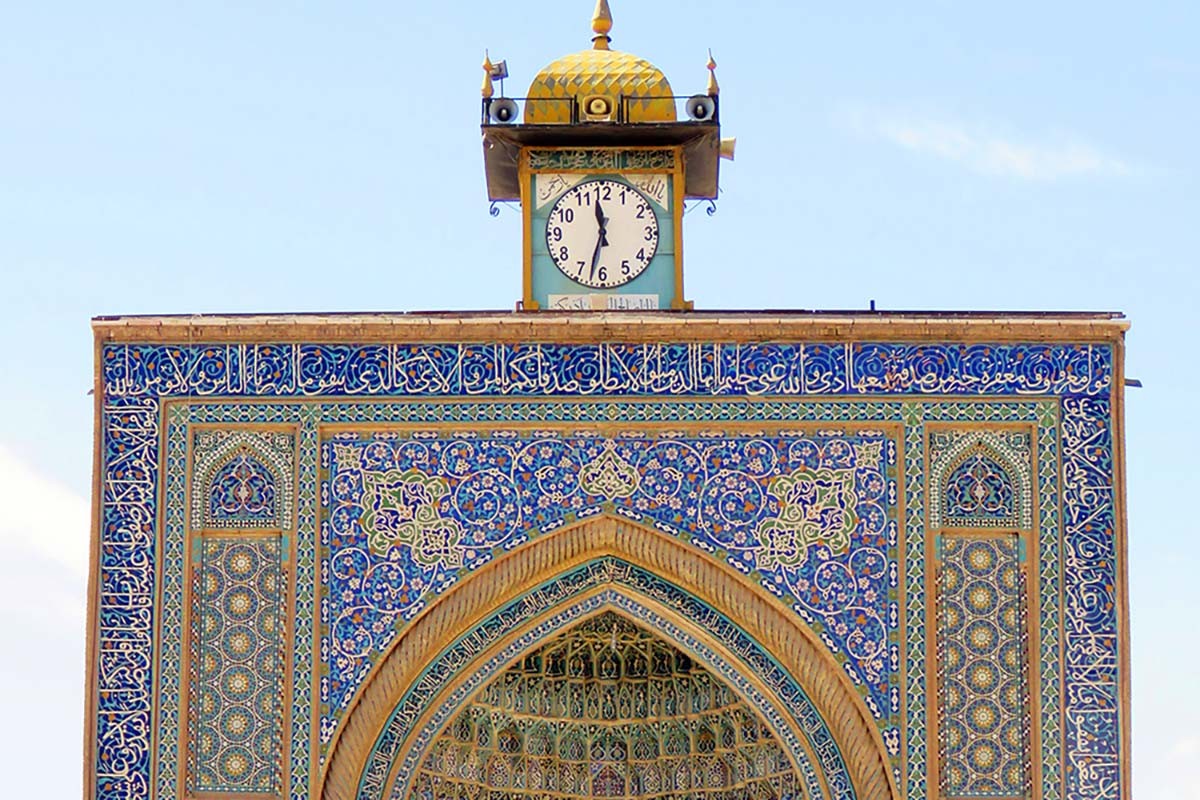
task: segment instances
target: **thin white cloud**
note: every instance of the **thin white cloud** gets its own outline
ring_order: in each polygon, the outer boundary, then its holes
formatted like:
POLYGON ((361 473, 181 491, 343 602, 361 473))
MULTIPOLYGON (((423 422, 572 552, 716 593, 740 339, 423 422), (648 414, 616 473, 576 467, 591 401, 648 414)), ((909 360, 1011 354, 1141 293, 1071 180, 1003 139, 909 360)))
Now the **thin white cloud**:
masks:
POLYGON ((1051 140, 1039 141, 1017 137, 984 126, 906 113, 878 112, 855 108, 841 115, 850 128, 861 135, 884 140, 914 152, 957 163, 981 174, 1035 181, 1049 181, 1080 176, 1123 176, 1136 172, 1129 163, 1090 144, 1071 137, 1058 136, 1051 140))
POLYGON ((7 550, 22 551, 59 564, 78 576, 86 577, 89 557, 90 515, 88 501, 53 480, 39 473, 8 447, 0 444, 0 498, 4 512, 0 517, 0 546, 7 550))
POLYGON ((12 764, 31 765, 23 774, 13 776, 4 796, 78 797, 81 790, 81 770, 59 768, 46 756, 45 742, 65 735, 75 740, 83 725, 85 658, 86 585, 88 565, 89 509, 87 500, 40 473, 10 448, 0 445, 0 568, 0 625, 10 640, 0 661, 0 683, 21 689, 10 693, 6 712, 25 723, 0 730, 0 749, 12 764))
POLYGON ((1188 737, 1177 742, 1170 752, 1172 757, 1187 758, 1192 757, 1197 759, 1196 764, 1200 769, 1200 737, 1188 737))
POLYGON ((1140 795, 1150 800, 1200 800, 1200 736, 1187 736, 1177 741, 1164 753, 1150 755, 1150 760, 1139 769, 1135 768, 1135 779, 1143 790, 1140 795))
POLYGON ((40 473, 11 449, 0 444, 0 506, 5 510, 0 516, 0 619, 8 628, 15 624, 39 626, 45 636, 56 630, 58 635, 82 641, 87 577, 89 561, 90 517, 88 501, 40 473))

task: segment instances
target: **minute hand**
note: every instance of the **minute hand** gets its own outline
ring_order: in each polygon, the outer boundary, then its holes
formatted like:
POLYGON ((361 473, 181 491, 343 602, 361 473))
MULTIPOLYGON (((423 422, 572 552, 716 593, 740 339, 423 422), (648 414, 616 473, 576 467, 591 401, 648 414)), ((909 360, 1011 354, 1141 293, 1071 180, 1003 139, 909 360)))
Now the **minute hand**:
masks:
POLYGON ((600 258, 602 248, 608 245, 606 234, 606 224, 609 219, 604 216, 599 200, 597 200, 595 208, 598 225, 598 236, 596 245, 594 251, 589 274, 589 281, 595 281, 595 274, 600 258))

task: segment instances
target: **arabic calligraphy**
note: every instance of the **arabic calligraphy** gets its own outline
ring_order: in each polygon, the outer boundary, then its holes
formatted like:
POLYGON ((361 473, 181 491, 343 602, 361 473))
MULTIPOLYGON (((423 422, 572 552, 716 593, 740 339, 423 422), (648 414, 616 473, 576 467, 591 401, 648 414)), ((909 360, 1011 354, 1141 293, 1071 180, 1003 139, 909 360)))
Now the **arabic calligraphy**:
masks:
POLYGON ((601 344, 581 345, 543 344, 372 344, 368 345, 260 344, 182 346, 170 345, 108 345, 102 354, 106 396, 343 396, 366 395, 451 396, 623 396, 653 394, 677 396, 1018 394, 1102 395, 1112 383, 1112 349, 1101 345, 1004 344, 989 345, 857 343, 835 344, 601 344))

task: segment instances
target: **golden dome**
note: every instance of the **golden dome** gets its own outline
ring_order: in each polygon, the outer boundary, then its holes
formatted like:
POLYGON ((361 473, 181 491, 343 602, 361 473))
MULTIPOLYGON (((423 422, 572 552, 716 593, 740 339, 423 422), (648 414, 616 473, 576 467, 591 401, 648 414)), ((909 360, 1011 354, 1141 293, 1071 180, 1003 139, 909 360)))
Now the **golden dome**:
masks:
POLYGON ((559 58, 543 69, 535 78, 528 92, 524 120, 528 124, 566 124, 572 122, 573 110, 578 103, 581 115, 576 120, 609 119, 630 122, 676 122, 676 112, 670 85, 662 71, 649 62, 631 54, 609 49, 609 38, 612 22, 607 0, 599 0, 593 20, 593 48, 559 58), (582 103, 593 98, 608 98, 611 114, 588 117, 582 103), (623 102, 625 118, 619 118, 623 102))

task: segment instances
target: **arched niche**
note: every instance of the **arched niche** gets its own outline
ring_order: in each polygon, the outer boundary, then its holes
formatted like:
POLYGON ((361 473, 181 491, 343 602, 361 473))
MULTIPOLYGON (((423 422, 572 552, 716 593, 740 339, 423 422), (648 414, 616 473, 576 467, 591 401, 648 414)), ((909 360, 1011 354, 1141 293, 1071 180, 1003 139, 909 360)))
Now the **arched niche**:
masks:
POLYGON ((191 528, 262 528, 285 529, 292 525, 293 441, 290 433, 275 431, 249 431, 222 429, 202 429, 196 432, 191 501, 191 528), (234 502, 216 514, 212 507, 214 493, 234 502))
POLYGON ((1028 433, 985 429, 948 431, 939 434, 953 439, 937 451, 930 467, 929 528, 935 530, 950 527, 998 527, 1028 529, 1032 527, 1032 507, 1033 483, 1028 451, 1028 433))
POLYGON ((538 598, 546 612, 532 620, 520 617, 505 639, 472 656, 450 656, 451 673, 430 675, 429 666, 460 641, 484 636, 515 598, 532 596, 541 587, 556 587, 555 579, 592 563, 609 563, 617 568, 595 591, 609 591, 608 604, 619 608, 621 596, 638 603, 637 592, 622 584, 620 564, 674 588, 724 619, 762 654, 739 658, 680 611, 657 607, 667 621, 689 627, 738 663, 747 682, 774 696, 767 699, 778 708, 809 704, 813 712, 805 727, 827 729, 831 741, 822 747, 824 763, 829 763, 830 748, 843 763, 850 787, 840 795, 866 800, 897 798, 881 737, 865 706, 833 658, 799 618, 737 572, 664 533, 604 515, 554 532, 522 546, 476 571, 411 623, 373 670, 333 741, 319 791, 324 800, 346 800, 383 794, 360 793, 360 786, 385 787, 395 772, 393 761, 380 757, 381 746, 396 755, 421 744, 415 739, 442 705, 468 697, 470 680, 482 681, 488 659, 499 665, 541 642, 538 626, 575 599, 556 588, 538 598), (425 702, 399 708, 415 688, 426 692, 425 702), (789 682, 802 694, 782 699, 777 688, 789 682), (774 667, 786 676, 784 683, 763 676, 774 667), (518 648, 507 656, 496 649, 518 640, 518 648))

